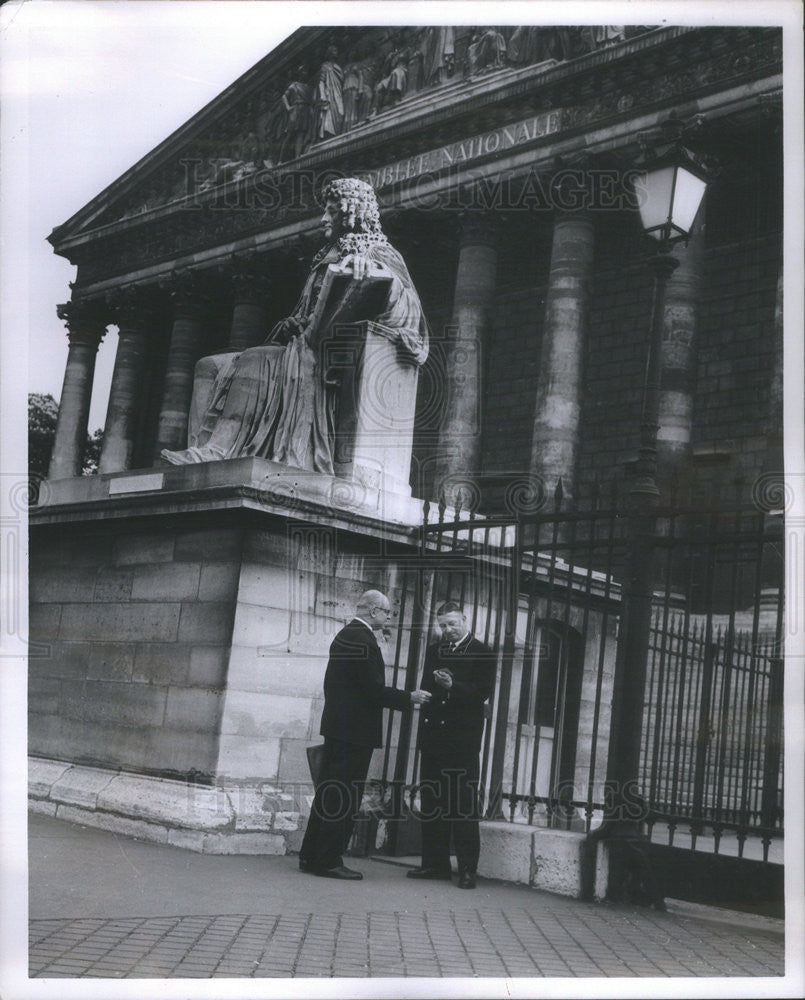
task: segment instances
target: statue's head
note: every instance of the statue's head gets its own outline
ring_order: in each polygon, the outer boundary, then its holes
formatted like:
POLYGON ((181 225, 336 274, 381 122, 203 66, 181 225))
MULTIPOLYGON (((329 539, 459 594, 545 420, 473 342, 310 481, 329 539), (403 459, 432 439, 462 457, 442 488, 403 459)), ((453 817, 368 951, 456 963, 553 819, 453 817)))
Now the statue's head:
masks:
POLYGON ((363 232, 368 233, 381 231, 379 210, 374 190, 367 182, 354 178, 343 178, 330 181, 322 188, 321 196, 325 209, 322 221, 327 237, 337 237, 352 232, 363 232))

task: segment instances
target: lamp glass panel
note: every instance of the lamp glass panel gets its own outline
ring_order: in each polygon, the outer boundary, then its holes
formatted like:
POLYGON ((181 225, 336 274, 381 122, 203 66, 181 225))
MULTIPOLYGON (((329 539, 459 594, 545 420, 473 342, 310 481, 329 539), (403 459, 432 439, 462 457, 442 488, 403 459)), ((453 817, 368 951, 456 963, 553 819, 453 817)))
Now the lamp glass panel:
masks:
POLYGON ((698 210, 705 192, 706 182, 680 166, 677 171, 677 177, 672 214, 672 221, 675 227, 687 234, 691 230, 698 210))
POLYGON ((651 230, 667 223, 670 211, 675 167, 672 165, 648 172, 641 179, 641 187, 638 193, 639 197, 639 207, 643 226, 645 230, 651 230))

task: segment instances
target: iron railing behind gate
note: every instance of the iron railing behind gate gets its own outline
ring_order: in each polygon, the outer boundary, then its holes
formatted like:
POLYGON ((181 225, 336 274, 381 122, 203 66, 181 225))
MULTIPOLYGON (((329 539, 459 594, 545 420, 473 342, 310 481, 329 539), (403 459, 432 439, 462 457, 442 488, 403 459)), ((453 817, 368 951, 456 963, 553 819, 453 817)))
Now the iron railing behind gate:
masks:
MULTIPOLYGON (((496 651, 497 675, 481 752, 486 817, 588 831, 602 809, 609 737, 609 716, 628 542, 624 512, 613 496, 594 495, 584 506, 564 501, 560 486, 550 505, 495 520, 440 508, 427 510, 418 555, 404 568, 398 589, 402 595, 397 683, 412 690, 420 676, 428 634, 435 639, 435 610, 444 599, 458 600, 467 608, 472 631, 496 651)), ((736 839, 739 856, 748 837, 761 841, 766 859, 771 841, 782 834, 782 563, 779 522, 759 511, 725 513, 680 509, 658 511, 658 532, 653 542, 654 609, 648 649, 640 781, 657 838, 680 844, 683 833, 693 847, 707 835, 718 852, 727 833, 736 839)), ((414 803, 417 777, 416 722, 397 717, 385 752, 383 774, 400 804, 404 793, 414 803)))

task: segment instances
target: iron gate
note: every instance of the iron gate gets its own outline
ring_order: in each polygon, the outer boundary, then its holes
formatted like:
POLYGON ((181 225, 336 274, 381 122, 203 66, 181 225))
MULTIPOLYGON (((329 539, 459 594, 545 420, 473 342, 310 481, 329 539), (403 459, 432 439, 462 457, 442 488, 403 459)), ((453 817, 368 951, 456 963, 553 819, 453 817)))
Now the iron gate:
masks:
MULTIPOLYGON (((487 817, 587 832, 601 814, 609 734, 609 709, 621 611, 621 587, 628 546, 624 513, 612 497, 595 496, 584 508, 563 502, 561 484, 550 507, 494 520, 460 512, 447 520, 445 506, 426 508, 417 555, 400 566, 393 588, 399 596, 394 683, 411 691, 417 686, 428 641, 434 641, 435 608, 446 599, 461 601, 468 613, 472 632, 496 651, 497 677, 482 744, 483 808, 487 817)), ((654 841, 769 859, 770 848, 779 849, 783 830, 782 772, 782 563, 780 519, 758 511, 729 511, 660 510, 653 549, 654 609, 649 643, 640 778, 654 841)), ((391 817, 399 818, 416 803, 418 764, 416 715, 392 713, 381 773, 391 817)))

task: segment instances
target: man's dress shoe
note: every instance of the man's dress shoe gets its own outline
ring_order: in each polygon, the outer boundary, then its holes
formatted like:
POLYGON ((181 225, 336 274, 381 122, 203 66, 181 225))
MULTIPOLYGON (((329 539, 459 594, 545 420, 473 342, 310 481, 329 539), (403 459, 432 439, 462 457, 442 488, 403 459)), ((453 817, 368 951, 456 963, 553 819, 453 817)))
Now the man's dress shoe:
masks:
POLYGON ((316 869, 312 872, 321 877, 343 880, 361 880, 363 877, 362 873, 348 868, 344 866, 341 866, 329 869, 316 869))
POLYGON ((476 879, 474 873, 468 871, 460 872, 458 883, 458 887, 464 889, 474 889, 476 886, 476 879))
POLYGON ((451 872, 429 867, 418 867, 410 870, 406 873, 406 878, 429 880, 451 880, 451 872))

